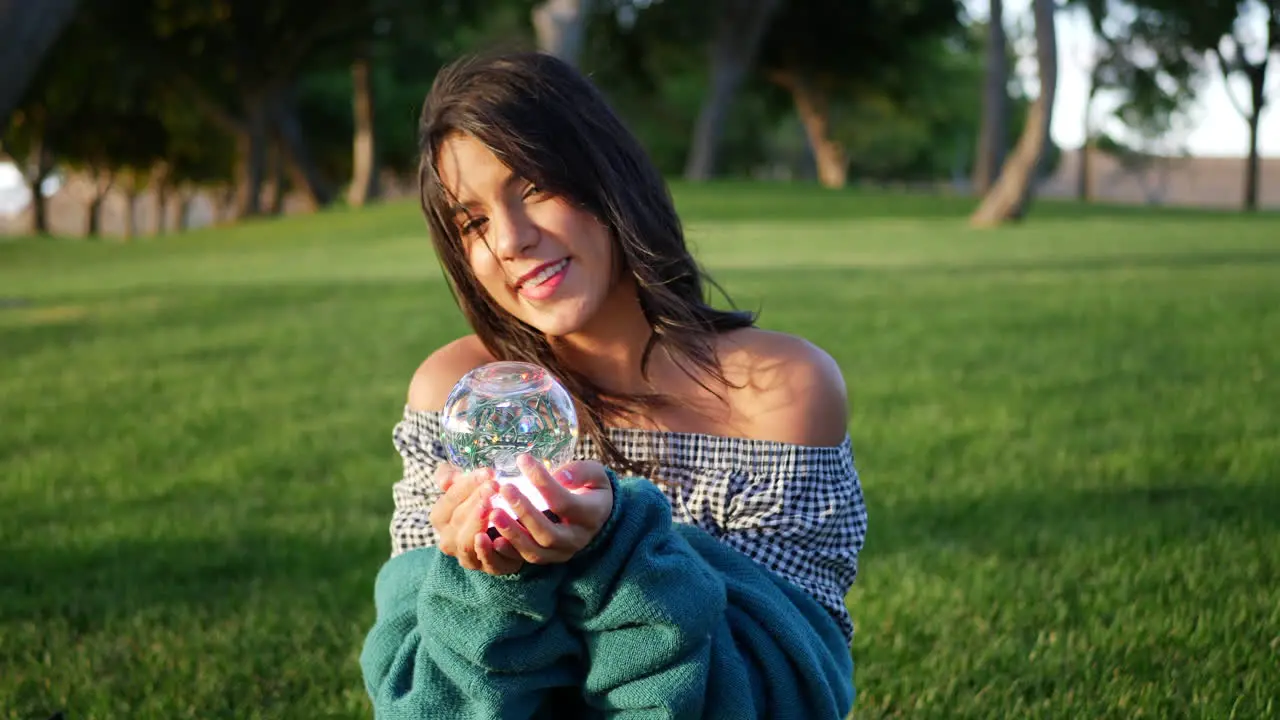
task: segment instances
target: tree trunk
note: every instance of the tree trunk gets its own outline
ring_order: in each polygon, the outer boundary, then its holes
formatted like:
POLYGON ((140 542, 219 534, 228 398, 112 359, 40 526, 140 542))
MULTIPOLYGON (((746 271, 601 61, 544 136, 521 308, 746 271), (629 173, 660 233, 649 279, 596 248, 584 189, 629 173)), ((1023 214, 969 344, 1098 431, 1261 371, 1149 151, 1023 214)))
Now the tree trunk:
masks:
POLYGON ((115 179, 113 172, 95 169, 90 172, 94 187, 87 208, 85 237, 96 237, 100 235, 101 213, 102 206, 107 195, 114 183, 115 179))
POLYGON ((1249 149, 1245 175, 1244 208, 1245 212, 1256 212, 1259 204, 1260 180, 1259 128, 1261 116, 1267 104, 1266 83, 1269 57, 1265 57, 1260 64, 1249 67, 1248 77, 1251 93, 1251 105, 1246 119, 1249 126, 1249 149))
POLYGON ((32 216, 32 223, 31 232, 38 236, 44 236, 49 234, 47 210, 47 201, 43 192, 43 184, 52 170, 53 162, 52 156, 42 134, 34 139, 34 143, 28 158, 27 182, 31 196, 32 216))
POLYGON ((711 49, 710 87, 699 112, 684 175, 687 180, 702 181, 710 179, 716 171, 720 143, 735 96, 754 61, 768 25, 780 5, 780 0, 722 0, 711 49))
POLYGON ((151 235, 160 236, 166 233, 170 192, 167 180, 159 179, 157 183, 155 193, 155 206, 151 228, 151 235))
POLYGON ((1259 177, 1260 170, 1259 139, 1259 129, 1261 108, 1256 105, 1249 121, 1249 150, 1246 167, 1244 197, 1244 211, 1249 212, 1254 212, 1258 210, 1260 184, 1259 177))
POLYGON ((169 163, 163 160, 159 160, 151 166, 151 186, 155 188, 155 207, 151 217, 151 235, 163 235, 168 215, 170 183, 170 172, 169 163))
POLYGON ((1008 91, 1008 50, 1007 35, 1003 21, 1003 0, 990 0, 989 25, 987 35, 986 60, 982 105, 982 113, 977 152, 973 172, 974 192, 981 196, 988 191, 1003 167, 1008 136, 1009 98, 1008 91))
POLYGON ((1098 80, 1096 71, 1091 74, 1089 87, 1083 113, 1083 139, 1080 149, 1079 165, 1077 183, 1077 199, 1081 202, 1087 202, 1092 199, 1092 187, 1091 164, 1095 140, 1093 125, 1091 121, 1091 112, 1098 88, 1098 80))
POLYGON ((373 91, 371 79, 371 61, 366 48, 352 65, 354 134, 353 143, 353 175, 347 198, 349 204, 354 207, 362 207, 379 196, 377 157, 373 91))
POLYGON ((331 204, 333 194, 329 185, 324 179, 310 151, 292 96, 292 89, 286 89, 280 93, 272 107, 273 124, 292 183, 295 188, 305 188, 314 210, 331 204))
POLYGON ((842 144, 831 137, 830 108, 826 91, 798 70, 794 71, 776 71, 769 74, 769 78, 791 94, 815 160, 819 181, 825 188, 838 188, 845 186, 847 179, 848 158, 842 144))
POLYGON ((0 75, 0 128, 8 127, 10 115, 20 102, 32 78, 43 63, 54 43, 74 17, 78 4, 77 0, 0 0, 0 68, 4 68, 0 75))
POLYGON ((85 236, 90 238, 99 236, 99 221, 101 204, 102 200, 96 197, 91 199, 86 208, 85 236))
POLYGON ((190 210, 191 204, 194 198, 194 192, 187 189, 179 189, 178 194, 178 200, 175 219, 173 225, 177 232, 181 233, 189 229, 190 225, 190 210))
POLYGON ((555 56, 576 67, 579 62, 587 25, 591 10, 591 0, 545 0, 532 10, 532 22, 540 51, 555 56))
POLYGON ((1025 213, 1033 192, 1050 132, 1057 82, 1055 11, 1055 0, 1034 0, 1035 27, 1040 91, 1029 110, 1025 127, 1011 157, 1005 165, 996 182, 970 218, 971 224, 978 227, 996 226, 1012 219, 1021 219, 1025 213))
POLYGON ((267 144, 267 118, 263 100, 257 97, 246 99, 247 120, 236 136, 236 149, 238 157, 237 167, 235 213, 237 218, 246 218, 261 215, 261 195, 265 171, 267 144))
POLYGON ((129 187, 124 194, 126 204, 125 208, 124 217, 123 239, 128 240, 134 239, 137 235, 137 206, 138 190, 134 187, 129 187))

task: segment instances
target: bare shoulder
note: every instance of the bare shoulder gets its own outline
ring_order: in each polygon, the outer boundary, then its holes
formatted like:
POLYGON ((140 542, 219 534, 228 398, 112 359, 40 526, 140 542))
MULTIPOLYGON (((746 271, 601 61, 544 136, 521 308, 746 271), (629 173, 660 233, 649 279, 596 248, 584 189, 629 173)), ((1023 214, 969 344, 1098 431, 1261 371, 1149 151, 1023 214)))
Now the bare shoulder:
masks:
POLYGON ((813 446, 832 446, 840 444, 846 436, 849 412, 845 380, 838 364, 826 351, 809 341, 790 334, 751 328, 727 334, 718 348, 728 380, 739 388, 731 391, 731 406, 753 438, 813 446))
POLYGON ((408 405, 413 409, 423 411, 440 411, 455 385, 467 372, 494 360, 477 336, 469 335, 453 341, 436 350, 422 362, 415 372, 408 391, 408 405))

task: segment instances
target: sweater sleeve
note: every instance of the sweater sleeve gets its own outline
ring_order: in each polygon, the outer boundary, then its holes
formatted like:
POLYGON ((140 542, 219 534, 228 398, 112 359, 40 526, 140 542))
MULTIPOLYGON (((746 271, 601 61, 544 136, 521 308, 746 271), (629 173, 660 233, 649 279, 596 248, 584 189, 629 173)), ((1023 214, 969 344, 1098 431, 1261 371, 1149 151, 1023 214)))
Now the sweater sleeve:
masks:
POLYGON ((582 637, 589 663, 582 690, 586 704, 613 717, 748 718, 844 718, 853 704, 852 660, 845 637, 835 619, 805 591, 697 527, 672 524, 669 505, 661 492, 646 479, 615 479, 614 513, 594 542, 569 563, 570 575, 564 587, 566 622, 582 637))
POLYGON ((360 665, 376 719, 417 720, 424 718, 494 718, 520 720, 554 716, 567 694, 575 698, 582 674, 582 646, 557 615, 558 589, 564 578, 565 566, 527 567, 516 574, 498 577, 467 570, 433 546, 405 551, 386 562, 375 579, 375 621, 362 649, 360 665))

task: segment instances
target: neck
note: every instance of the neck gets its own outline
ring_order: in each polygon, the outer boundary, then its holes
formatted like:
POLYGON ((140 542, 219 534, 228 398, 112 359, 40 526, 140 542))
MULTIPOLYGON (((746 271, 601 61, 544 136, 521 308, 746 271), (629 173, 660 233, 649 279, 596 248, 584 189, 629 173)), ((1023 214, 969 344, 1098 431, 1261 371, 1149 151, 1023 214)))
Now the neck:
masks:
POLYGON ((566 362, 585 375, 597 386, 610 393, 637 394, 652 392, 651 384, 642 377, 641 360, 652 330, 641 309, 635 287, 631 282, 619 283, 590 323, 580 331, 552 340, 557 353, 566 362))

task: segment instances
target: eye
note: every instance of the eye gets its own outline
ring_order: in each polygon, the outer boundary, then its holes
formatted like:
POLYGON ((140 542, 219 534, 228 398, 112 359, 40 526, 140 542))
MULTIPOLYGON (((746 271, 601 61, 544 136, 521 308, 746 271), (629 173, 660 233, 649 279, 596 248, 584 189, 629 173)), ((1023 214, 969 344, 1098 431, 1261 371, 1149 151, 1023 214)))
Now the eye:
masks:
POLYGON ((481 216, 476 217, 469 217, 459 228, 462 236, 468 236, 478 232, 482 229, 488 218, 481 216))
POLYGON ((545 194, 541 188, 533 184, 530 184, 525 191, 523 195, 524 200, 533 197, 541 196, 545 194))

